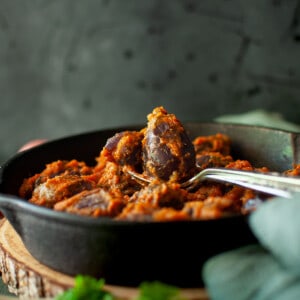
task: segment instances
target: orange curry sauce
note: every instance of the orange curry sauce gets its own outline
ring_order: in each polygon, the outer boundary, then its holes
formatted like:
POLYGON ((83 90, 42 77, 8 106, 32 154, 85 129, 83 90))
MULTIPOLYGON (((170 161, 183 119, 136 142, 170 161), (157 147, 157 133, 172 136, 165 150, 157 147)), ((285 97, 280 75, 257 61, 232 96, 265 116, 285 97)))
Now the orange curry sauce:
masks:
MULTIPOLYGON (((180 183, 202 169, 210 167, 218 167, 265 172, 269 171, 267 167, 256 168, 247 160, 234 159, 231 155, 231 141, 229 136, 219 133, 214 135, 197 137, 193 140, 189 140, 181 123, 173 114, 169 114, 163 107, 156 107, 148 117, 148 125, 140 131, 126 131, 118 133, 107 141, 106 145, 101 150, 94 166, 89 166, 84 162, 73 159, 69 161, 58 160, 50 163, 38 174, 24 180, 19 190, 19 195, 32 203, 60 211, 93 217, 104 216, 120 220, 165 221, 207 219, 219 218, 226 215, 247 213, 244 209, 248 200, 258 197, 254 191, 233 185, 206 181, 194 190, 188 191, 180 187, 180 183), (140 185, 125 171, 129 169, 142 174, 151 179, 151 183, 146 185, 140 185)), ((300 176, 300 166, 296 166, 293 170, 289 170, 284 173, 293 176, 300 176)))

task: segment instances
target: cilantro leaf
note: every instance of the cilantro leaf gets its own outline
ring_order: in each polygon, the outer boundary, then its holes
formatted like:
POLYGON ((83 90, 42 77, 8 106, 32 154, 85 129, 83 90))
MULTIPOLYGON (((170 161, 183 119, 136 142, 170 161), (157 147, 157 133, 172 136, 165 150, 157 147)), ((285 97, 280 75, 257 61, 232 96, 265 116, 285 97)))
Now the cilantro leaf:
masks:
MULTIPOLYGON (((92 277, 88 276, 79 275, 75 277, 75 282, 74 287, 67 290, 63 293, 55 298, 57 300, 116 300, 118 299, 111 294, 103 289, 105 282, 104 278, 98 280, 92 277)), ((134 300, 186 300, 181 297, 179 292, 179 288, 157 281, 149 282, 145 281, 138 286, 139 292, 138 296, 134 300)))
POLYGON ((56 300, 87 300, 85 299, 94 300, 116 300, 116 298, 108 292, 103 290, 103 287, 105 282, 102 278, 98 280, 89 276, 85 276, 79 275, 75 277, 75 283, 73 288, 69 289, 60 295, 56 297, 56 300))

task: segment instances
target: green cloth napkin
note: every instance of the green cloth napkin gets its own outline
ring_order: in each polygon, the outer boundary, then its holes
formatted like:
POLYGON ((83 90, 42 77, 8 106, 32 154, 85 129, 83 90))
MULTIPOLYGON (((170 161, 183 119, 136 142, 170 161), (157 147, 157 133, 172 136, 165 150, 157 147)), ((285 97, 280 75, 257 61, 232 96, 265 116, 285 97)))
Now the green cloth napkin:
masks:
POLYGON ((274 112, 268 112, 261 109, 250 111, 242 114, 234 115, 224 115, 216 118, 215 121, 219 122, 228 123, 235 123, 252 125, 256 125, 263 126, 291 131, 296 132, 300 132, 300 125, 294 124, 284 119, 280 113, 274 112))
POLYGON ((291 199, 281 198, 275 198, 271 201, 263 203, 250 217, 250 226, 253 232, 259 240, 260 245, 252 245, 221 254, 208 260, 204 266, 203 271, 203 276, 205 284, 212 300, 230 300, 234 299, 243 300, 300 300, 300 220, 299 216, 300 206, 300 193, 296 193, 291 199))

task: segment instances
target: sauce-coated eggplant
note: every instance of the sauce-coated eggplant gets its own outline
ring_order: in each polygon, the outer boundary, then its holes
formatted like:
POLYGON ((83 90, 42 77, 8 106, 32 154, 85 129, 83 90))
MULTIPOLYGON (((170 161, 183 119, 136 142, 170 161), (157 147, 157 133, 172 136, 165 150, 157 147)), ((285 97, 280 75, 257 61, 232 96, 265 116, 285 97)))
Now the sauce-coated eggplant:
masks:
POLYGON ((148 176, 158 178, 164 180, 169 180, 171 177, 178 181, 182 180, 192 175, 195 168, 195 150, 193 145, 180 121, 172 114, 168 114, 166 110, 161 107, 156 107, 148 117, 148 123, 145 132, 145 136, 143 140, 143 155, 144 169, 148 176))

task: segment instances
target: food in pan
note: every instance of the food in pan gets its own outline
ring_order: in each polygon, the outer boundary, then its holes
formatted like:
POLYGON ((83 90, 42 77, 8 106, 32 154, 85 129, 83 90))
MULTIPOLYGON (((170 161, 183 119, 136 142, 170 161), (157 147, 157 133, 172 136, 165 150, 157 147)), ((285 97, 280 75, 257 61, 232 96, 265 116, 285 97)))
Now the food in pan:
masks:
MULTIPOLYGON (((210 167, 218 167, 265 172, 270 171, 267 166, 254 166, 248 161, 233 157, 231 153, 231 141, 229 136, 219 133, 207 136, 199 136, 191 140, 183 125, 174 114, 170 114, 162 107, 156 107, 148 116, 147 126, 138 131, 127 131, 119 132, 109 138, 95 159, 95 164, 91 166, 82 161, 74 159, 69 161, 61 160, 49 162, 41 172, 24 180, 19 190, 19 195, 34 204, 43 206, 56 210, 81 215, 95 217, 109 217, 117 220, 162 221, 211 219, 233 214, 245 214, 249 212, 245 208, 248 201, 257 197, 256 191, 232 185, 206 181, 192 191, 181 188, 180 183, 191 177, 202 169, 210 167), (129 174, 129 170, 140 174, 152 180, 149 184, 144 185, 132 178, 129 174)), ((291 170, 286 170, 286 174, 297 177, 300 173, 300 167, 296 166, 291 170)))

